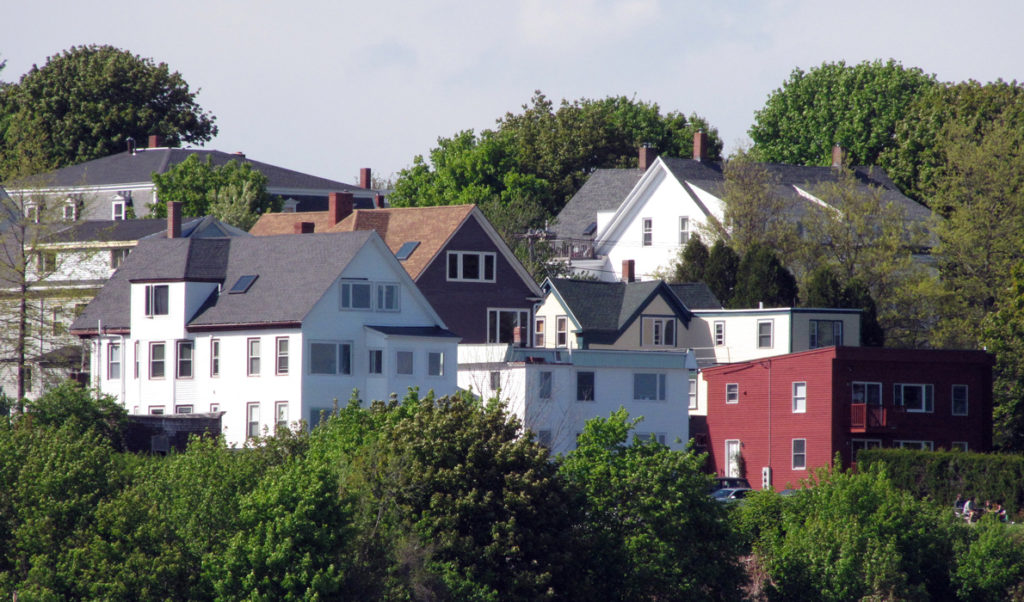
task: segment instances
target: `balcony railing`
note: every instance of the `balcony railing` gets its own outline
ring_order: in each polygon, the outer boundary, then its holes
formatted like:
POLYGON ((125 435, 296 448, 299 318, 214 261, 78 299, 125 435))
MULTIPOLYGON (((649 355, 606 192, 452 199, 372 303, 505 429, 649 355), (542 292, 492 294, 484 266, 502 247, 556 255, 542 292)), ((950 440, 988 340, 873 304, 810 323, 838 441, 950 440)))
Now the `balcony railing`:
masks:
POLYGON ((594 259, 594 248, 592 240, 584 239, 556 239, 550 241, 551 249, 555 256, 559 258, 576 259, 594 259))
POLYGON ((885 429, 891 427, 890 420, 891 416, 884 407, 872 404, 854 403, 850 405, 850 430, 857 432, 867 432, 885 429))

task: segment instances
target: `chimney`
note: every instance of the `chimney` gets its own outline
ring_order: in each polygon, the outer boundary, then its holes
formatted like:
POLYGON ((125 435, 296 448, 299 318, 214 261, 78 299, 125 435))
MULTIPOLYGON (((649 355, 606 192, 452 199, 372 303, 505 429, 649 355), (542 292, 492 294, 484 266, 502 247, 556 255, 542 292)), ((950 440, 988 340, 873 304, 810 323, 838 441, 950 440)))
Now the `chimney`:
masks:
POLYGON ((329 227, 333 226, 353 212, 353 196, 351 193, 339 192, 331 192, 329 195, 329 200, 328 217, 329 227))
POLYGON ((148 147, 149 149, 160 147, 163 143, 161 136, 155 134, 149 135, 148 147))
POLYGON ((832 151, 832 167, 837 168, 842 167, 845 161, 845 151, 838 143, 833 146, 832 151))
POLYGON ((360 187, 364 189, 371 189, 371 168, 360 168, 360 187))
POLYGON ((180 203, 172 201, 167 201, 167 238, 181 238, 181 227, 182 211, 180 203))
POLYGON ((315 227, 314 222, 295 222, 293 228, 294 226, 294 234, 307 234, 314 233, 315 227))
POLYGON ((694 134, 693 155, 693 159, 697 161, 705 161, 707 158, 707 136, 703 131, 699 130, 694 134))
POLYGON ((378 209, 382 209, 386 207, 385 206, 384 196, 380 194, 374 194, 374 207, 378 209))
POLYGON ((622 260, 622 281, 628 283, 635 282, 635 263, 633 259, 622 260))
POLYGON ((639 148, 639 155, 638 166, 640 170, 645 171, 652 165, 658 155, 654 148, 645 145, 639 148))
POLYGON ((526 330, 525 327, 514 327, 513 330, 513 347, 524 347, 524 342, 526 330))

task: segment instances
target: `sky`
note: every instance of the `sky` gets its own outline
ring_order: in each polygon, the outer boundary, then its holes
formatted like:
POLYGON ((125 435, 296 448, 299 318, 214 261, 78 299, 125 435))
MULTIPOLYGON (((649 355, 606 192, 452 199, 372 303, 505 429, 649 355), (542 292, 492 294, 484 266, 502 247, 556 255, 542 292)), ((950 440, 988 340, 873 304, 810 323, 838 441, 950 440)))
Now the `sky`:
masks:
POLYGON ((485 130, 508 111, 519 112, 538 89, 553 100, 625 96, 658 104, 662 111, 701 115, 717 128, 727 154, 750 143, 747 133, 756 112, 796 67, 807 70, 824 62, 893 59, 948 81, 1024 80, 1024 54, 1019 43, 1024 1, 879 1, 841 2, 782 0, 747 1, 633 0, 431 0, 377 0, 373 2, 326 0, 177 0, 173 2, 98 0, 94 2, 34 0, 17 2, 3 11, 0 59, 8 61, 0 80, 15 81, 35 64, 76 44, 109 44, 161 62, 183 75, 203 108, 215 115, 220 134, 204 147, 246 154, 249 158, 352 184, 363 166, 384 178, 410 165, 416 155, 427 155, 439 139, 466 129, 485 130))

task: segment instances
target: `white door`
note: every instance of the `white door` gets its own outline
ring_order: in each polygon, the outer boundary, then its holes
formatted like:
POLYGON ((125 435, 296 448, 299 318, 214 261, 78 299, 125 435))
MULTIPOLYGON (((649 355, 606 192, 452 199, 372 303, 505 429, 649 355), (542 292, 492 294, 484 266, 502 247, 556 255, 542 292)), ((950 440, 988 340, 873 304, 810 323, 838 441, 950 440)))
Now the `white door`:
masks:
POLYGON ((726 471, 726 477, 742 477, 739 473, 740 440, 726 440, 725 445, 726 471))

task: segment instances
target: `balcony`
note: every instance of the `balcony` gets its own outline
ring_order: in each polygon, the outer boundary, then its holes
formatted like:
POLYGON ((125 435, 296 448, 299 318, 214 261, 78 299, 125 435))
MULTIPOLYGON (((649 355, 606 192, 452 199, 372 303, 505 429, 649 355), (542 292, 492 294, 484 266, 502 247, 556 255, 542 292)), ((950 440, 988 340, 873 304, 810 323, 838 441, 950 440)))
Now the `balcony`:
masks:
POLYGON ((891 420, 893 416, 883 407, 878 405, 859 403, 852 403, 850 406, 850 431, 854 433, 863 433, 878 432, 892 428, 891 420))
POLYGON ((551 249, 555 257, 566 259, 595 259, 593 240, 587 239, 556 239, 550 241, 551 249))

